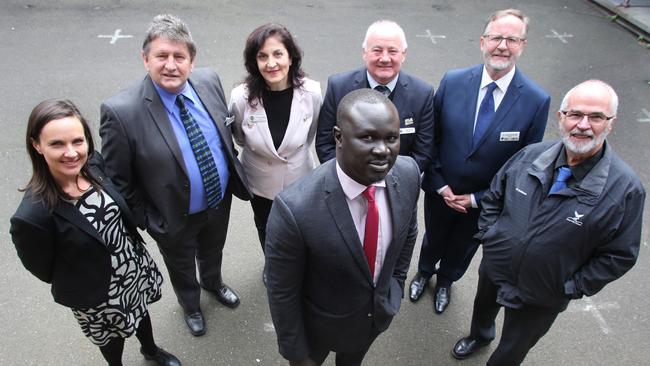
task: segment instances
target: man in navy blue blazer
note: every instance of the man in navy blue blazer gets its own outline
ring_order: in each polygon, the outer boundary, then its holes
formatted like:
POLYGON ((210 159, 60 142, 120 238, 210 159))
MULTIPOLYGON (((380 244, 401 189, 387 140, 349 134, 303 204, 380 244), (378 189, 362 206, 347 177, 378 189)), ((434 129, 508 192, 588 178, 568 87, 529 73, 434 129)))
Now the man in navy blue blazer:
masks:
POLYGON ((362 56, 365 63, 365 67, 331 76, 328 80, 327 89, 319 116, 315 146, 319 161, 323 163, 335 157, 335 144, 333 129, 336 124, 336 110, 341 99, 351 91, 363 88, 372 88, 385 94, 393 103, 398 111, 400 120, 400 140, 401 146, 399 154, 414 157, 421 171, 431 162, 433 151, 434 115, 433 98, 434 94, 433 87, 421 79, 401 71, 401 66, 406 56, 407 45, 404 30, 394 21, 380 20, 370 25, 366 33, 362 46, 362 56))
POLYGON ((545 130, 550 102, 550 96, 514 66, 526 45, 528 18, 519 10, 507 9, 492 13, 479 42, 484 64, 464 69, 448 71, 442 79, 434 99, 436 127, 435 158, 426 169, 422 187, 425 192, 425 234, 423 239, 417 273, 410 285, 410 300, 418 301, 433 274, 437 275, 433 309, 440 315, 449 304, 451 285, 463 276, 478 246, 472 239, 477 230, 477 222, 480 211, 480 200, 498 169, 515 153, 526 145, 541 141, 545 130))

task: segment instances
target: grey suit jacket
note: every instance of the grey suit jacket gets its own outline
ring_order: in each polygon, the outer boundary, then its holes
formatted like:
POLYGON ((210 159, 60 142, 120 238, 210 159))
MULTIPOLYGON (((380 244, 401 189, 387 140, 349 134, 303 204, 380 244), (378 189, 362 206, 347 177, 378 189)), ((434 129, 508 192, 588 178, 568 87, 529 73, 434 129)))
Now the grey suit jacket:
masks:
MULTIPOLYGON (((101 106, 101 118, 100 135, 102 139, 102 153, 105 158, 107 171, 135 214, 138 226, 147 229, 154 239, 175 237, 184 228, 188 212, 190 191, 189 180, 180 149, 166 111, 151 79, 148 75, 143 81, 107 100, 101 106)), ((230 177, 227 191, 244 200, 250 199, 250 195, 241 166, 236 156, 230 131, 224 124, 228 114, 224 94, 218 75, 212 70, 203 68, 194 70, 189 80, 214 122, 224 147, 225 155, 229 163, 230 177)))
POLYGON ((386 255, 376 287, 374 287, 369 268, 336 172, 335 160, 330 160, 280 193, 274 201, 267 227, 266 260, 267 288, 270 308, 282 356, 290 360, 304 359, 308 355, 310 343, 316 343, 337 352, 358 352, 358 348, 368 344, 368 334, 384 331, 400 308, 404 284, 417 234, 417 206, 420 178, 418 166, 412 158, 400 156, 386 178, 388 198, 393 222, 393 237, 386 255))

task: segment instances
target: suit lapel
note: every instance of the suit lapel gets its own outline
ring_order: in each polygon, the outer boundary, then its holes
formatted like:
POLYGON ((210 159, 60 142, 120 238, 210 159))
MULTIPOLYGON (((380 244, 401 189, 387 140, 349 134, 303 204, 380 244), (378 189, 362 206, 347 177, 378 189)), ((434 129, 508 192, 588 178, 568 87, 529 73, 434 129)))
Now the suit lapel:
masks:
MULTIPOLYGON (((303 110, 304 106, 303 101, 305 97, 305 91, 300 88, 293 89, 293 94, 289 119, 285 134, 282 142, 277 151, 280 156, 287 145, 289 145, 295 134, 300 130, 305 129, 304 122, 305 114, 303 110)), ((270 151, 275 151, 274 146, 271 139, 271 146, 274 148, 270 151)), ((268 136, 271 136, 269 130, 268 136)))
POLYGON ((383 262, 382 270, 378 283, 385 281, 392 276, 392 272, 383 270, 385 268, 394 268, 397 260, 402 250, 402 246, 398 236, 404 224, 404 219, 409 220, 411 216, 407 206, 400 204, 401 200, 401 194, 399 184, 399 180, 397 176, 393 174, 394 170, 391 170, 385 179, 388 200, 391 213, 391 222, 393 226, 392 231, 392 237, 383 262))
MULTIPOLYGON (((398 111, 407 111, 411 109, 406 108, 406 104, 408 99, 408 93, 409 91, 408 86, 408 82, 402 72, 400 73, 396 85, 395 89, 393 92, 393 97, 392 101, 398 111)), ((400 126, 402 126, 404 122, 404 118, 413 117, 411 116, 404 116, 400 115, 400 126)))
POLYGON ((373 282, 370 274, 370 270, 363 250, 362 244, 359 239, 349 208, 347 204, 345 195, 338 179, 336 172, 336 163, 332 161, 329 168, 330 172, 326 175, 323 183, 325 199, 326 204, 334 221, 336 227, 340 234, 352 257, 368 281, 372 284, 373 282))
POLYGON ((98 232, 79 211, 75 206, 70 203, 59 200, 57 205, 54 210, 54 213, 58 215, 77 227, 89 235, 94 238, 100 243, 104 244, 104 240, 101 237, 98 232))
POLYGON ((473 69, 468 76, 464 89, 465 91, 465 116, 462 121, 468 121, 466 125, 462 127, 466 132, 465 136, 467 147, 466 151, 472 152, 474 124, 478 100, 478 96, 480 85, 483 65, 480 66, 473 69))
POLYGON ((178 164, 182 169, 186 176, 188 175, 180 148, 166 110, 158 94, 153 85, 153 81, 147 76, 145 79, 144 95, 146 107, 151 115, 154 123, 160 132, 164 140, 170 149, 178 164))

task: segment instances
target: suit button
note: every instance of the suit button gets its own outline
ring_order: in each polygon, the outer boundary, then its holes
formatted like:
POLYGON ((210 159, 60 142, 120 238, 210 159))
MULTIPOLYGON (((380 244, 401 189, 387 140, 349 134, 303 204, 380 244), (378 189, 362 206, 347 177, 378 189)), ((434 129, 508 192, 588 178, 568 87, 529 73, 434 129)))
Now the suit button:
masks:
POLYGON ((368 313, 367 316, 367 317, 371 318, 372 317, 372 313, 368 313))

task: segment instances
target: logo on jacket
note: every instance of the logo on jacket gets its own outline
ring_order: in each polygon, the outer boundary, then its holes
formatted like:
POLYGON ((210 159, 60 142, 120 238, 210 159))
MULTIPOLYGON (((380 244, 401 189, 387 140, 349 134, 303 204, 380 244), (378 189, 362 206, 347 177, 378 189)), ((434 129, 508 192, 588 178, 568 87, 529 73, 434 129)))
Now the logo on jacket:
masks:
POLYGON ((584 214, 580 214, 576 211, 574 211, 574 217, 567 217, 566 220, 578 226, 582 226, 583 224, 583 222, 579 220, 584 216, 584 214))

